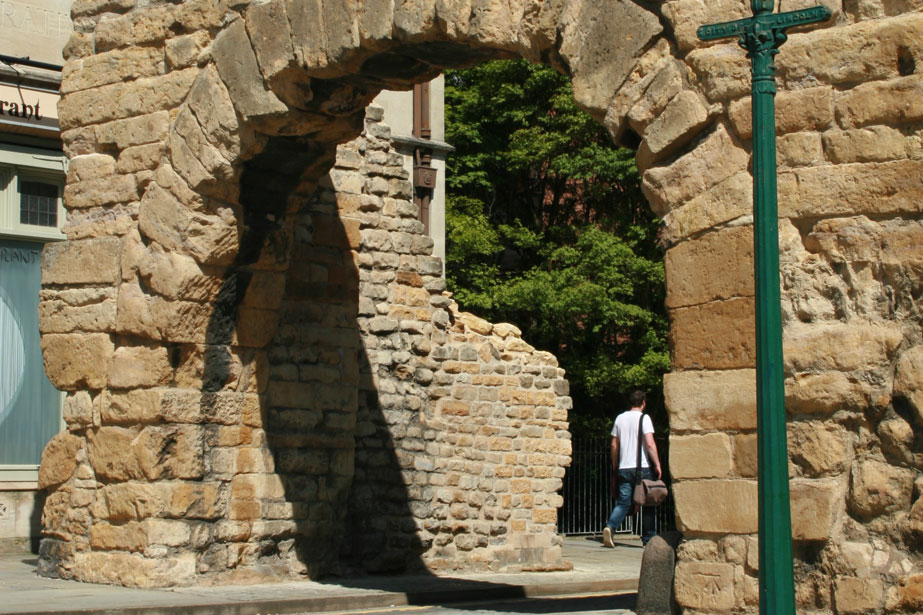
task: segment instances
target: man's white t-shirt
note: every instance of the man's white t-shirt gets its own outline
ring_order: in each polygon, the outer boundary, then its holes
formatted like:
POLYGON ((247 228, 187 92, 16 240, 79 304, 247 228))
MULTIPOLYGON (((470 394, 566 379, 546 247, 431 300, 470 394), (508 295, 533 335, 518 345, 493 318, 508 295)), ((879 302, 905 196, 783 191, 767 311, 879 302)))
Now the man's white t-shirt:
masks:
MULTIPOLYGON (((638 430, 639 422, 642 412, 638 410, 630 410, 624 412, 617 417, 614 423, 611 434, 619 439, 619 469, 634 469, 637 464, 638 430)), ((645 414, 643 420, 642 430, 643 434, 653 433, 654 431, 650 416, 645 414)), ((647 448, 642 446, 641 465, 643 469, 649 467, 647 448)))

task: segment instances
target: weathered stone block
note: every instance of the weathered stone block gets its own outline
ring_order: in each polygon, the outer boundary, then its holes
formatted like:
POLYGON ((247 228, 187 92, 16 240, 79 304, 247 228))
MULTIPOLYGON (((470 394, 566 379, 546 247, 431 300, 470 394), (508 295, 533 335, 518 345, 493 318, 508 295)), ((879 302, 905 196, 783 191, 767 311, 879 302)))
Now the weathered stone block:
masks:
POLYGON ((847 565, 847 570, 857 577, 868 577, 872 565, 874 549, 870 544, 863 542, 854 542, 850 541, 839 544, 840 559, 847 565))
POLYGON ((288 109, 275 95, 264 87, 258 63, 245 28, 244 20, 238 19, 227 26, 216 36, 212 45, 215 65, 229 91, 238 111, 244 119, 248 119, 284 113, 288 109))
POLYGON ((133 446, 138 433, 138 429, 105 426, 98 429, 88 431, 87 435, 88 455, 89 461, 97 476, 110 480, 124 481, 143 477, 133 446))
POLYGON ((168 516, 189 519, 203 519, 207 520, 219 518, 224 514, 226 505, 222 493, 222 483, 214 482, 182 482, 171 486, 168 503, 166 503, 165 512, 168 516))
POLYGON ((789 168, 822 164, 824 159, 821 137, 820 133, 812 132, 804 132, 784 135, 777 140, 777 163, 780 168, 789 168))
POLYGON ((110 177, 115 171, 115 160, 111 155, 97 154, 85 154, 76 156, 70 158, 67 174, 67 181, 72 183, 75 182, 95 179, 101 177, 110 177))
MULTIPOLYGON (((604 123, 615 141, 620 142, 629 126, 629 120, 628 116, 635 104, 640 102, 645 95, 646 91, 660 73, 668 69, 668 64, 673 63, 673 59, 670 55, 669 44, 666 40, 661 39, 652 45, 650 49, 642 55, 611 101, 607 110, 604 123)), ((664 105, 676 93, 674 92, 660 102, 664 105)), ((652 114, 648 120, 654 119, 652 114)))
POLYGON ((42 257, 42 281, 44 285, 64 284, 113 284, 118 280, 119 266, 120 240, 116 237, 104 237, 102 238, 71 242, 50 243, 45 246, 42 257))
POLYGON ((175 8, 171 4, 152 7, 146 11, 137 11, 122 15, 106 14, 100 20, 95 30, 97 51, 103 51, 118 47, 127 47, 162 41, 167 37, 170 28, 175 22, 175 8))
POLYGON ((693 240, 686 241, 669 250, 665 258, 667 292, 666 305, 670 308, 702 304, 712 301, 753 295, 753 236, 751 227, 738 227, 707 234, 693 240))
POLYGON ((94 407, 93 402, 89 394, 85 391, 79 391, 75 393, 67 395, 63 403, 62 413, 62 417, 70 430, 78 430, 93 424, 94 420, 94 407))
POLYGON ((139 216, 139 229, 145 236, 156 241, 167 250, 190 255, 202 264, 226 264, 231 262, 236 254, 240 239, 239 223, 233 210, 228 207, 220 207, 209 214, 192 211, 170 193, 155 184, 149 187, 141 202, 139 216))
POLYGON ((85 387, 92 390, 99 390, 105 387, 107 379, 107 368, 114 349, 114 345, 109 335, 102 333, 92 334, 43 334, 41 342, 46 374, 55 387, 62 390, 71 391, 85 387))
POLYGON ((103 145, 111 145, 121 150, 133 146, 152 143, 161 143, 167 135, 170 122, 170 117, 168 111, 158 111, 147 115, 110 122, 101 125, 96 128, 97 142, 103 145))
POLYGON ((898 603, 896 606, 907 611, 918 610, 923 608, 923 574, 916 573, 904 576, 898 581, 898 603))
POLYGON ((308 69, 325 69, 328 64, 326 50, 324 29, 323 6, 322 2, 296 2, 289 0, 285 3, 288 17, 291 23, 292 41, 296 53, 308 69))
POLYGON ((830 415, 841 409, 859 409, 867 407, 871 401, 871 390, 868 385, 839 371, 825 371, 827 372, 799 374, 786 380, 786 408, 789 414, 830 415))
POLYGON ((754 298, 738 298, 724 301, 717 301, 696 306, 671 310, 671 324, 670 337, 673 367, 680 369, 738 369, 754 366, 755 359, 754 298))
POLYGON ((93 506, 93 515, 96 519, 109 520, 116 522, 122 522, 130 520, 140 520, 162 514, 168 494, 168 490, 172 487, 166 483, 154 484, 132 481, 122 483, 110 484, 103 487, 93 506))
POLYGON ((163 73, 162 51, 152 47, 132 47, 99 54, 72 62, 65 63, 62 73, 61 94, 146 77, 150 77, 163 73))
POLYGON ((888 464, 880 461, 866 459, 854 462, 851 472, 851 482, 848 503, 850 511, 861 518, 868 519, 890 512, 909 509, 913 487, 913 471, 888 464))
POLYGON ((195 578, 195 554, 191 552, 177 556, 151 559, 135 554, 97 552, 75 553, 73 572, 75 576, 88 582, 107 583, 116 583, 128 587, 158 587, 192 583, 195 578))
POLYGON ((695 49, 688 54, 687 60, 706 96, 713 101, 724 101, 736 99, 748 95, 751 88, 749 62, 746 57, 746 52, 736 42, 715 45, 701 49, 695 49))
MULTIPOLYGON (((359 47, 358 21, 357 16, 358 6, 354 3, 342 0, 328 0, 323 3, 326 59, 328 66, 334 66, 348 58, 349 54, 359 47)), ((400 29, 401 14, 407 17, 422 19, 427 25, 431 25, 433 16, 432 5, 428 3, 422 6, 414 3, 394 8, 395 30, 400 29)), ((404 29, 408 34, 414 29, 404 29)), ((419 29, 413 34, 422 33, 419 29)), ((409 25, 405 20, 404 27, 409 25)))
POLYGON ((841 27, 821 29, 807 33, 792 33, 777 61, 779 81, 785 89, 819 83, 835 85, 846 85, 897 77, 899 73, 897 59, 901 47, 918 47, 921 14, 907 14, 894 18, 859 23, 841 27))
POLYGON ((76 209, 85 209, 117 204, 122 204, 138 200, 138 189, 136 179, 133 175, 116 175, 67 184, 64 191, 64 200, 68 207, 76 209))
POLYGON ((628 114, 628 119, 636 133, 640 135, 645 134, 647 128, 664 110, 670 101, 682 91, 684 86, 683 70, 677 62, 667 61, 662 63, 661 67, 653 73, 649 83, 640 98, 631 108, 628 114))
POLYGON ((56 486, 69 480, 77 466, 77 454, 83 448, 84 442, 83 438, 72 435, 67 432, 62 432, 54 436, 45 447, 42 453, 42 462, 39 470, 38 485, 39 489, 45 489, 56 486))
POLYGON ((207 32, 199 31, 191 34, 170 39, 166 41, 165 58, 167 65, 170 69, 180 69, 188 67, 194 64, 202 51, 210 41, 210 37, 207 32))
POLYGON ((263 75, 270 80, 281 71, 287 68, 295 60, 293 47, 291 42, 290 23, 286 13, 284 0, 272 0, 274 1, 252 6, 245 14, 247 29, 263 75))
POLYGON ((713 533, 748 534, 757 532, 757 482, 750 480, 699 480, 678 482, 673 485, 678 529, 688 536, 700 533, 713 533))
POLYGON ((224 22, 231 4, 228 0, 188 0, 180 5, 176 6, 176 21, 182 25, 182 30, 178 33, 193 32, 217 27, 224 22))
POLYGON ((251 474, 235 476, 231 483, 231 487, 230 496, 233 498, 247 500, 267 498, 283 498, 286 494, 284 485, 279 476, 272 474, 251 474))
POLYGON ((836 115, 838 123, 845 128, 858 127, 876 124, 896 126, 918 122, 923 118, 923 75, 913 75, 884 82, 875 82, 859 85, 838 97, 836 104, 836 115))
POLYGON ((785 366, 788 372, 816 372, 831 370, 846 371, 875 369, 890 362, 893 354, 902 341, 903 337, 900 326, 894 323, 880 323, 854 320, 848 323, 822 323, 815 324, 793 323, 786 327, 783 332, 785 366))
POLYGON ((252 138, 250 128, 239 124, 228 89, 221 80, 215 67, 209 67, 201 72, 193 85, 188 98, 188 105, 209 144, 215 147, 225 160, 235 160, 243 150, 252 146, 249 142, 252 138))
POLYGON ((708 124, 710 117, 709 111, 700 99, 700 95, 691 90, 684 90, 675 97, 649 126, 637 154, 640 168, 647 168, 652 163, 683 147, 708 124))
POLYGON ((892 416, 879 423, 877 431, 880 438, 883 451, 889 456, 903 461, 909 465, 913 464, 914 457, 912 449, 915 436, 914 431, 910 423, 900 416, 892 416))
POLYGON ((68 333, 77 331, 94 332, 108 332, 113 331, 116 317, 116 294, 112 288, 84 288, 80 289, 65 289, 53 291, 44 291, 40 292, 39 319, 42 332, 50 333, 68 333))
POLYGON ((109 386, 114 389, 128 389, 150 387, 167 384, 172 380, 173 370, 169 360, 167 348, 162 346, 124 346, 115 350, 109 365, 109 386))
POLYGON ((149 481, 164 478, 201 479, 204 473, 204 444, 202 428, 194 425, 182 425, 180 426, 149 426, 144 428, 132 443, 132 448, 138 461, 138 468, 149 481))
POLYGON ((665 401, 670 414, 670 429, 681 433, 686 431, 737 430, 751 430, 756 428, 756 378, 754 369, 719 371, 685 371, 668 373, 664 377, 664 389, 665 401))
POLYGON ((187 545, 191 542, 191 528, 190 524, 184 521, 177 520, 157 519, 147 519, 141 523, 147 544, 155 545, 162 545, 170 547, 181 547, 187 545))
POLYGON ((700 436, 675 436, 671 438, 669 450, 670 454, 669 464, 671 475, 674 479, 700 478, 724 478, 730 473, 732 465, 731 444, 729 436, 723 433, 714 433, 700 436))
POLYGON ((140 523, 132 521, 121 525, 113 525, 109 523, 95 523, 90 527, 89 538, 89 545, 96 550, 112 550, 138 552, 144 550, 148 545, 147 535, 144 526, 140 523))
POLYGON ((913 160, 900 160, 882 163, 850 164, 801 168, 779 173, 779 196, 780 216, 798 218, 836 215, 851 216, 858 214, 879 215, 920 212, 923 199, 923 182, 920 178, 923 161, 913 160))
POLYGON ((118 83, 67 94, 62 97, 59 103, 59 120, 62 130, 92 125, 112 120, 148 114, 177 107, 185 98, 197 73, 195 67, 179 71, 174 71, 163 76, 144 78, 125 83, 118 83))
POLYGON ((788 432, 789 452, 792 460, 802 468, 806 476, 814 477, 842 473, 846 468, 851 451, 849 445, 850 439, 845 429, 840 426, 816 421, 796 421, 788 423, 788 432))
POLYGON ((790 483, 790 497, 792 536, 794 541, 827 541, 831 537, 839 517, 844 513, 844 489, 840 481, 828 480, 795 480, 790 483))
POLYGON ((858 615, 876 611, 880 609, 884 593, 884 585, 880 579, 872 578, 837 577, 834 581, 833 596, 836 612, 846 615, 858 615))
POLYGON ((886 265, 905 266, 915 266, 919 263, 923 263, 923 225, 918 222, 898 219, 894 220, 874 221, 864 216, 853 216, 846 218, 838 218, 821 221, 816 224, 805 240, 805 246, 810 252, 823 254, 826 259, 836 263, 851 262, 879 262, 886 265))
MULTIPOLYGON (((780 91, 776 96, 776 130, 778 135, 804 131, 823 131, 832 125, 834 120, 834 91, 832 87, 817 87, 791 91, 780 91)), ((732 102, 729 107, 729 118, 737 134, 744 139, 752 139, 752 99, 749 97, 732 102)))
POLYGON ((839 131, 828 131, 823 136, 823 147, 828 159, 832 162, 839 164, 861 162, 884 162, 906 158, 909 143, 906 137, 898 130, 889 126, 871 126, 867 128, 850 129, 839 131))
POLYGON ((132 425, 154 423, 161 419, 160 405, 163 394, 162 389, 150 390, 141 389, 121 392, 104 391, 100 396, 99 403, 99 414, 103 423, 109 425, 132 425))
POLYGON ((193 190, 204 192, 218 181, 231 179, 234 175, 234 169, 223 153, 210 142, 190 107, 183 107, 174 120, 166 140, 165 151, 173 167, 193 190))
POLYGON ((163 157, 163 144, 158 142, 140 146, 130 147, 122 151, 119 156, 116 168, 117 172, 125 174, 137 173, 145 171, 154 171, 159 165, 163 157))
POLYGON ((671 211, 664 216, 665 225, 662 236, 667 245, 671 244, 711 228, 752 214, 752 179, 748 171, 740 171, 693 198, 685 204, 671 211))
POLYGON ((711 612, 728 612, 735 606, 735 584, 734 565, 723 563, 689 562, 680 560, 677 565, 675 575, 674 589, 677 603, 682 607, 711 612))
POLYGON ((621 83, 629 75, 640 53, 663 29, 654 13, 634 3, 618 0, 606 14, 603 19, 590 4, 574 3, 566 6, 562 17, 563 25, 559 52, 568 64, 572 75, 575 99, 585 107, 595 111, 600 116, 604 113, 616 89, 613 85, 621 83))
POLYGON ((690 152, 682 156, 668 166, 653 167, 645 172, 642 177, 642 188, 652 208, 658 215, 663 216, 673 209, 678 207, 738 172, 746 170, 749 158, 745 150, 734 141, 723 125, 719 125, 716 130, 706 137, 690 152))
POLYGON ((169 340, 175 342, 205 343, 210 321, 212 325, 211 335, 215 338, 209 341, 222 341, 223 335, 229 343, 231 334, 231 323, 221 318, 212 319, 212 306, 195 303, 178 301, 168 302, 159 297, 148 297, 137 285, 125 284, 120 287, 116 328, 118 332, 152 340, 169 340))

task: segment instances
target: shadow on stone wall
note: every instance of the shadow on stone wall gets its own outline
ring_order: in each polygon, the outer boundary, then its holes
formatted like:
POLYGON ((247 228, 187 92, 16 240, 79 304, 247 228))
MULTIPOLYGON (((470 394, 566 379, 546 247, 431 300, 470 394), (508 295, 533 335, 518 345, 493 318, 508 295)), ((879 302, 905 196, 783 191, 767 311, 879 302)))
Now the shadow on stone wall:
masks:
POLYGON ((347 232, 339 218, 335 191, 301 184, 303 178, 321 175, 317 170, 332 167, 334 153, 313 146, 305 139, 277 137, 245 168, 240 185, 245 227, 238 256, 225 275, 208 328, 201 399, 202 415, 208 417, 235 364, 230 347, 267 340, 264 370, 259 370, 260 416, 265 442, 257 436, 241 436, 241 442, 218 442, 240 446, 228 496, 229 518, 223 523, 237 554, 228 553, 224 546, 214 542, 198 560, 210 569, 226 557, 239 559, 228 565, 272 570, 272 574, 301 573, 311 577, 425 570, 392 437, 373 380, 358 326, 359 277, 347 232), (266 316, 249 308, 256 304, 277 312, 276 320, 253 323, 243 319, 266 316), (284 276, 284 293, 271 283, 263 289, 258 279, 274 272, 284 276), (277 290, 279 297, 252 297, 277 290))

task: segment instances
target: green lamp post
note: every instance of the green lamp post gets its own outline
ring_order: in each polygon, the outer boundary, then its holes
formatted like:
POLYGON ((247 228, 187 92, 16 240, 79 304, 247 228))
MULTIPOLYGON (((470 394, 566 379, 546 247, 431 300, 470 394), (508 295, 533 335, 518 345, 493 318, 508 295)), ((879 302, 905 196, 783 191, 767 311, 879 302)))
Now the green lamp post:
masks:
POLYGON ((776 91, 774 57, 787 39, 786 28, 828 20, 832 14, 824 5, 791 12, 772 14, 774 0, 749 0, 754 17, 718 24, 704 25, 696 31, 701 41, 737 36, 751 61, 752 85, 754 236, 756 320, 757 420, 759 513, 759 579, 760 613, 764 615, 794 615, 795 609, 784 386, 780 292, 774 96, 776 91))

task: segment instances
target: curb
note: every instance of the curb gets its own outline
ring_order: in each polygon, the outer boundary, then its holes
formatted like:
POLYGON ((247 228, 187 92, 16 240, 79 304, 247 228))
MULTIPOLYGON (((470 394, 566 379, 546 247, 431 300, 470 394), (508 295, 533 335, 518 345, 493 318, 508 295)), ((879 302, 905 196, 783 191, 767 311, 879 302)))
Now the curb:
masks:
MULTIPOLYGON (((572 583, 552 583, 529 585, 502 585, 480 588, 476 591, 463 588, 451 588, 405 592, 391 591, 335 596, 324 596, 289 599, 271 599, 244 601, 233 603, 209 603, 130 607, 113 607, 70 610, 50 608, 20 613, 20 615, 280 615, 300 613, 317 613, 329 611, 344 611, 395 606, 413 606, 436 605, 466 602, 503 601, 527 598, 552 597, 563 597, 584 594, 615 594, 638 591, 638 579, 619 579, 613 580, 579 581, 572 583)), ((190 596, 191 601, 198 599, 190 596)))

